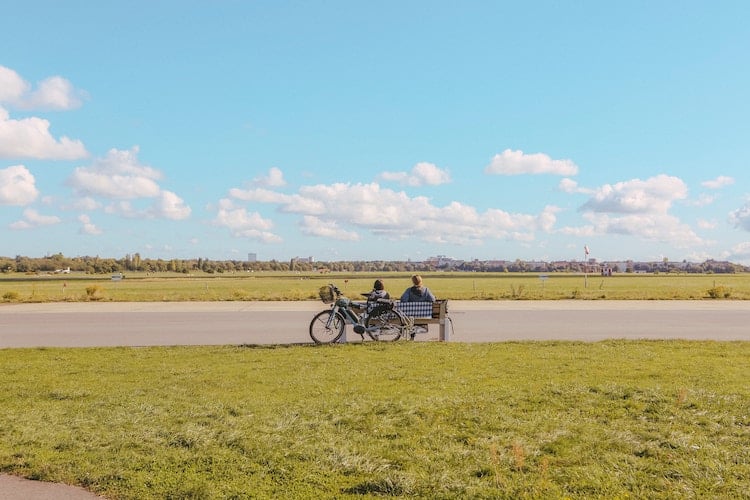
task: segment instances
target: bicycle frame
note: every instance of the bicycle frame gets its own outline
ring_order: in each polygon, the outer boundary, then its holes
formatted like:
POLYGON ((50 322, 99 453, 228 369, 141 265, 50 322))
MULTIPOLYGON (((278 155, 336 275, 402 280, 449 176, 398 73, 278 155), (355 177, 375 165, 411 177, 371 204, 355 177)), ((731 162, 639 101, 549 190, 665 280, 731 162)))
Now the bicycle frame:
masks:
POLYGON ((330 327, 330 325, 336 313, 339 313, 345 320, 346 324, 358 324, 366 318, 366 313, 360 317, 353 309, 353 302, 346 298, 337 298, 332 306, 333 312, 329 318, 326 326, 330 327))

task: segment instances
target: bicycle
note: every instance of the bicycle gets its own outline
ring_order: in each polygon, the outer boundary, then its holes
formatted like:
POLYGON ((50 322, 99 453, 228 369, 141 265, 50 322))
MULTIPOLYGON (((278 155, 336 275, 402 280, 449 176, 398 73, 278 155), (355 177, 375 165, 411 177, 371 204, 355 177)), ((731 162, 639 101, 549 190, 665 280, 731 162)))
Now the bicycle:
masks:
MULTIPOLYGON (((327 304, 331 304, 331 308, 320 312, 315 315, 310 323, 309 332, 312 339, 316 344, 324 344, 336 342, 343 336, 347 324, 353 325, 353 330, 365 340, 365 334, 373 340, 396 341, 407 332, 413 329, 412 321, 400 311, 394 308, 393 301, 386 299, 379 299, 375 301, 355 302, 348 298, 333 284, 329 284, 320 288, 319 295, 322 301, 327 304)), ((361 294, 368 298, 370 294, 361 294)))

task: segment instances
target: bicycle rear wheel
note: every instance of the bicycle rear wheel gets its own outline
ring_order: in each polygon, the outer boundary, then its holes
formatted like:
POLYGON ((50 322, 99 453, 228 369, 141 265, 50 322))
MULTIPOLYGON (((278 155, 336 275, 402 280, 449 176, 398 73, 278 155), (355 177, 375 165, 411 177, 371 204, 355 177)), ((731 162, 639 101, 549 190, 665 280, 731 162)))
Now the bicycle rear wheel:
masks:
POLYGON ((392 341, 398 340, 401 336, 406 326, 406 322, 404 317, 391 310, 388 310, 372 316, 368 316, 366 320, 366 327, 368 334, 373 340, 392 341))
POLYGON ((344 332, 345 322, 343 316, 330 310, 326 310, 315 315, 310 324, 309 331, 312 340, 317 344, 323 344, 337 342, 344 332))

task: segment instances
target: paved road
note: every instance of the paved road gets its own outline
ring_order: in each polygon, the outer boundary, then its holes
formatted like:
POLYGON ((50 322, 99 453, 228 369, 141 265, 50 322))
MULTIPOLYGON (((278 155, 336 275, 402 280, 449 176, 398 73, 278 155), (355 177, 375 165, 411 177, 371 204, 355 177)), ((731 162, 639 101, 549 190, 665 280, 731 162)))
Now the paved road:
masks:
MULTIPOLYGON (((275 344, 309 343, 308 324, 314 313, 324 308, 323 303, 310 302, 205 302, 183 303, 68 303, 0 305, 0 348, 21 347, 144 346, 167 345, 275 344)), ((611 338, 750 340, 750 301, 451 301, 449 314, 453 322, 450 340, 460 342, 490 342, 516 340, 569 340, 594 341, 611 338)), ((437 327, 433 324, 423 340, 437 340, 437 327)), ((359 338, 347 327, 349 341, 359 338)))

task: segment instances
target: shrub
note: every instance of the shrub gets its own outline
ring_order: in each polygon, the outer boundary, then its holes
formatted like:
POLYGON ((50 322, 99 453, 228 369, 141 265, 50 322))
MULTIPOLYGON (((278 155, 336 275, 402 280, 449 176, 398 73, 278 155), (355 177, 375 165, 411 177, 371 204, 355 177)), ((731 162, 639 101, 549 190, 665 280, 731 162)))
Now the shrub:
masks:
POLYGON ((722 298, 729 298, 731 295, 731 290, 723 286, 715 286, 707 290, 708 297, 715 299, 722 298))
POLYGON ((100 300, 104 298, 104 290, 101 286, 97 285, 91 285, 86 287, 85 292, 86 290, 86 298, 93 301, 100 300))
POLYGON ((19 293, 15 291, 9 291, 5 293, 4 293, 2 297, 4 302, 11 302, 18 301, 20 297, 19 293))

